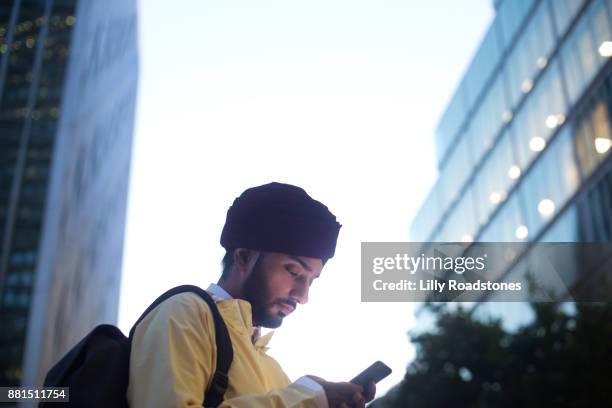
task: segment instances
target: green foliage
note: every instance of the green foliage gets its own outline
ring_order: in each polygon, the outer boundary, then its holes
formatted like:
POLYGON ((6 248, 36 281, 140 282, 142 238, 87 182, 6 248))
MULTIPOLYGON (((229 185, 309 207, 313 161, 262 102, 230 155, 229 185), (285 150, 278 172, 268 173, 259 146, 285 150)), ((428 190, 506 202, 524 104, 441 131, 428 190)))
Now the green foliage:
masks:
POLYGON ((385 396, 373 402, 370 407, 396 408, 401 407, 591 407, 612 406, 612 304, 576 304, 574 313, 564 312, 556 303, 531 304, 535 317, 532 322, 512 332, 506 331, 498 319, 479 320, 463 309, 451 311, 443 307, 430 307, 428 311, 436 315, 436 328, 432 331, 416 335, 411 339, 417 348, 417 357, 409 366, 403 381, 385 396))

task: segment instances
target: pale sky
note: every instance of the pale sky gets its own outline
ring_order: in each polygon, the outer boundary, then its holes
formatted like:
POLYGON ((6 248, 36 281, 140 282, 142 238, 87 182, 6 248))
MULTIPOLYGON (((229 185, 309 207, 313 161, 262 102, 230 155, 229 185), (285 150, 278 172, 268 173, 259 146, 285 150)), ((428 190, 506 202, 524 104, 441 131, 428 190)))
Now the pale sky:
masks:
POLYGON ((329 207, 342 225, 335 257, 325 266, 321 278, 312 285, 308 304, 299 306, 275 332, 268 353, 277 359, 291 379, 312 373, 331 381, 347 381, 375 361, 382 360, 395 371, 378 385, 378 397, 401 380, 414 353, 406 332, 414 326, 414 303, 360 303, 360 242, 365 241, 408 241, 409 225, 435 179, 434 129, 493 16, 492 0, 364 1, 291 1, 287 0, 197 1, 140 0, 140 76, 119 319, 124 334, 150 302, 170 287, 187 283, 206 287, 219 277, 223 250, 218 242, 228 206, 246 188, 274 181, 296 184, 329 207))

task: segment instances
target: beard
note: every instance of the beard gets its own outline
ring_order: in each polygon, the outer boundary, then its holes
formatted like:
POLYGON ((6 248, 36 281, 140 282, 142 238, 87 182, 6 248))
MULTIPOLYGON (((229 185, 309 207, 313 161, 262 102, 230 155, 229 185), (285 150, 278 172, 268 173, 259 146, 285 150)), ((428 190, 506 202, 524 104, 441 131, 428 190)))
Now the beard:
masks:
POLYGON ((269 328, 277 328, 281 326, 284 316, 280 313, 274 313, 270 310, 276 305, 276 301, 270 301, 270 295, 267 284, 268 283, 261 262, 264 256, 260 256, 256 262, 251 273, 245 282, 244 288, 245 294, 245 299, 251 304, 253 325, 269 328))

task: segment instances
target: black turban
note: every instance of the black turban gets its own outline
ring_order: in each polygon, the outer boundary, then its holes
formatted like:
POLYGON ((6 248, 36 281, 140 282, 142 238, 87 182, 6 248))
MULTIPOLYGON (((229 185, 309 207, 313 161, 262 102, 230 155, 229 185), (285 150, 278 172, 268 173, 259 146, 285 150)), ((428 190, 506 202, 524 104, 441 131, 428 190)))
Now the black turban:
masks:
POLYGON ((323 264, 334 255, 337 239, 341 225, 325 205, 309 196, 302 188, 287 184, 274 182, 248 189, 235 199, 232 206, 228 209, 226 221, 221 236, 220 243, 225 249, 244 248, 262 251, 275 252, 298 256, 303 256, 322 259, 323 264))

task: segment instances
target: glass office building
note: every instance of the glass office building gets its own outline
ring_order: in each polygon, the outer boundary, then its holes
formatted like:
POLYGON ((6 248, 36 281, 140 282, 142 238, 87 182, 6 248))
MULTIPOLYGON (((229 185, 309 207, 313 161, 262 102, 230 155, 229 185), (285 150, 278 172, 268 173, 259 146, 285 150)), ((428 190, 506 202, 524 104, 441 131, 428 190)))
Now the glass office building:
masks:
POLYGON ((0 386, 40 384, 47 369, 98 322, 116 323, 135 102, 138 65, 136 38, 136 8, 134 0, 8 0, 0 4, 0 386))
MULTIPOLYGON (((439 176, 411 225, 411 240, 416 241, 465 242, 610 241, 612 237, 612 134, 611 129, 612 101, 612 0, 495 0, 496 15, 439 123, 436 132, 436 142, 439 176)), ((515 269, 528 268, 529 256, 524 256, 515 269)))

